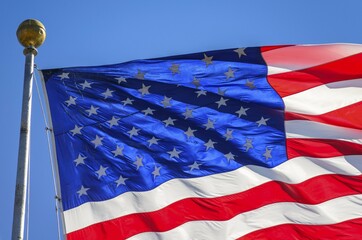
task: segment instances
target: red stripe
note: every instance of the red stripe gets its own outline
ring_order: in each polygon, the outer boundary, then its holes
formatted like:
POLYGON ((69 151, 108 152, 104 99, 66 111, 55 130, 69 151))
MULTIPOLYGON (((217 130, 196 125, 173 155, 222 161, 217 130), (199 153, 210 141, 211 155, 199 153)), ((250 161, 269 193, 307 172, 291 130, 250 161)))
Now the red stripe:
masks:
POLYGON ((86 228, 67 234, 68 240, 91 239, 105 239, 103 240, 124 239, 143 232, 160 232, 167 231, 190 221, 202 221, 200 220, 223 221, 228 220, 241 213, 248 211, 270 204, 278 202, 296 202, 308 204, 317 204, 335 198, 347 195, 357 194, 362 192, 362 176, 323 175, 308 180, 298 184, 290 184, 274 181, 266 183, 241 193, 211 199, 197 198, 190 198, 178 201, 160 210, 152 212, 132 214, 112 220, 92 225, 86 228))
POLYGON ((292 46, 295 46, 293 45, 278 45, 276 46, 266 46, 260 47, 261 52, 265 52, 281 48, 292 46))
POLYGON ((298 240, 307 239, 330 240, 336 239, 341 240, 355 240, 362 239, 362 218, 358 218, 335 224, 327 225, 308 225, 286 224, 276 226, 255 231, 246 235, 242 237, 238 238, 238 240, 271 240, 278 239, 289 240, 293 239, 298 240))
POLYGON ((320 115, 312 115, 297 113, 285 112, 285 121, 292 120, 306 120, 318 122, 338 126, 357 129, 362 129, 362 120, 361 116, 362 108, 362 102, 358 102, 348 106, 320 115))
POLYGON ((288 160, 296 157, 305 156, 319 158, 324 158, 340 156, 347 155, 360 155, 362 152, 362 145, 357 143, 342 141, 344 140, 324 139, 306 139, 292 138, 287 140, 287 148, 288 160))
POLYGON ((329 83, 334 82, 353 79, 362 78, 361 64, 362 60, 362 53, 345 58, 341 59, 337 61, 331 62, 321 65, 301 70, 277 74, 269 75, 268 77, 268 81, 271 85, 278 93, 282 97, 288 96, 311 88, 329 83))

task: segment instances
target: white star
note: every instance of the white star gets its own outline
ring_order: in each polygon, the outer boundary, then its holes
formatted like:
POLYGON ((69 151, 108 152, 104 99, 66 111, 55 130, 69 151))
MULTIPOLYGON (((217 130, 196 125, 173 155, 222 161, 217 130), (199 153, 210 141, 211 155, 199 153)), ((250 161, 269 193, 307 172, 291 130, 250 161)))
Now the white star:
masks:
POLYGON ((117 183, 117 187, 122 184, 122 185, 126 185, 125 182, 125 181, 129 179, 127 178, 123 178, 121 174, 119 178, 119 179, 115 181, 117 183))
POLYGON ((82 185, 80 190, 78 192, 77 190, 78 196, 79 197, 81 197, 83 195, 88 195, 87 192, 90 188, 86 188, 82 185))
POLYGON ((228 140, 233 139, 233 135, 232 137, 233 130, 229 129, 227 129, 225 134, 224 135, 224 136, 226 139, 227 142, 228 140))
POLYGON ((227 159, 228 161, 233 160, 235 160, 234 156, 235 157, 235 155, 233 155, 230 151, 229 153, 224 155, 227 159))
POLYGON ((255 88, 254 81, 252 81, 246 80, 248 81, 244 84, 247 86, 251 89, 254 89, 255 88))
POLYGON ((204 59, 201 60, 205 62, 207 67, 208 67, 208 65, 212 64, 212 60, 213 56, 208 57, 204 52, 204 59))
POLYGON ((227 72, 223 73, 226 75, 227 79, 232 78, 234 78, 234 74, 235 70, 233 70, 229 67, 227 72))
POLYGON ((210 148, 214 148, 214 144, 218 143, 217 142, 213 142, 210 138, 208 142, 204 144, 206 146, 206 150, 207 152, 210 148))
POLYGON ((95 139, 91 141, 95 146, 96 149, 99 145, 100 146, 103 145, 102 140, 105 138, 103 137, 99 137, 97 134, 95 139))
POLYGON ((123 151, 124 147, 122 146, 123 147, 119 147, 118 144, 116 148, 114 151, 110 151, 114 154, 114 157, 116 157, 120 155, 121 156, 123 156, 123 151))
POLYGON ((189 140, 190 137, 194 137, 194 132, 198 130, 193 130, 189 127, 188 126, 188 130, 183 133, 188 136, 187 137, 189 140))
POLYGON ((204 90, 199 90, 194 92, 197 93, 197 97, 200 97, 201 95, 205 95, 205 97, 207 92, 204 90))
POLYGON ((172 149, 174 150, 167 152, 170 156, 170 160, 171 159, 175 157, 179 158, 179 154, 183 151, 179 151, 175 148, 172 149))
POLYGON ((123 82, 127 83, 126 79, 123 77, 117 77, 119 78, 114 78, 117 80, 118 84, 122 83, 123 82))
POLYGON ((246 139, 246 143, 242 146, 246 147, 246 152, 251 148, 253 148, 252 141, 252 139, 246 139))
POLYGON ((193 109, 189 109, 187 108, 185 112, 183 114, 185 117, 185 119, 192 118, 193 116, 192 117, 193 109))
POLYGON ((149 147, 150 147, 154 144, 158 145, 158 141, 161 139, 158 139, 153 136, 151 139, 147 140, 148 143, 149 141, 149 147))
POLYGON ((264 119, 262 116, 261 119, 255 123, 258 123, 258 127, 262 126, 260 125, 265 125, 266 127, 267 123, 266 123, 269 119, 270 118, 264 119))
POLYGON ((80 135, 82 134, 81 131, 83 127, 79 127, 76 125, 75 124, 75 128, 69 131, 73 133, 72 134, 73 136, 77 134, 81 134, 80 135))
POLYGON ((100 107, 95 107, 92 105, 91 104, 91 108, 85 111, 88 112, 89 115, 87 116, 91 116, 93 114, 97 115, 98 114, 97 111, 99 108, 100 107))
POLYGON ((270 158, 272 158, 271 153, 272 149, 270 149, 266 148, 266 150, 264 154, 263 155, 266 159, 267 160, 270 158))
POLYGON ((200 80, 195 77, 194 78, 192 82, 192 85, 193 83, 195 87, 198 88, 200 85, 200 80))
POLYGON ((234 113, 237 113, 239 118, 242 116, 240 115, 245 115, 246 116, 247 115, 246 111, 250 109, 248 108, 244 108, 241 106, 239 110, 234 113))
POLYGON ((223 90, 220 88, 218 88, 218 93, 219 95, 224 96, 226 91, 227 90, 223 90))
POLYGON ((208 122, 205 124, 202 125, 206 127, 206 130, 211 129, 215 129, 214 124, 214 122, 209 119, 208 118, 208 122))
POLYGON ((132 105, 134 100, 133 100, 129 98, 127 98, 127 99, 122 101, 124 107, 125 106, 128 105, 126 104, 132 105))
POLYGON ((239 49, 235 49, 234 52, 238 53, 239 58, 241 58, 242 55, 246 56, 245 49, 246 48, 237 48, 239 49))
POLYGON ((86 88, 92 88, 91 85, 93 83, 90 83, 85 80, 84 83, 79 84, 81 85, 83 90, 86 88))
POLYGON ((96 171, 96 172, 98 175, 98 179, 99 179, 103 176, 104 176, 108 175, 106 173, 106 169, 107 171, 108 167, 104 167, 101 165, 99 169, 99 170, 96 171))
POLYGON ((137 74, 135 76, 136 79, 144 80, 145 73, 139 70, 138 70, 137 74))
POLYGON ((215 102, 216 103, 218 104, 218 108, 220 108, 220 106, 227 106, 226 102, 230 99, 224 99, 222 96, 220 100, 215 102))
POLYGON ((133 126, 131 130, 126 133, 129 133, 130 134, 130 138, 132 138, 134 136, 138 136, 139 135, 138 132, 139 131, 141 130, 134 127, 133 126))
POLYGON ((179 64, 172 64, 172 65, 169 69, 171 70, 173 75, 179 73, 179 64))
POLYGON ((176 121, 176 119, 173 119, 169 117, 168 119, 163 121, 165 124, 167 128, 169 125, 174 125, 174 121, 176 121))
POLYGON ((69 79, 69 73, 66 73, 64 72, 60 75, 57 76, 61 78, 60 80, 67 79, 69 79))
POLYGON ((164 108, 169 107, 171 106, 170 102, 172 99, 173 98, 169 98, 165 96, 164 95, 164 99, 160 102, 162 103, 164 108))
POLYGON ((111 97, 114 96, 112 94, 114 91, 107 88, 105 92, 102 93, 103 96, 104 94, 104 99, 108 99, 106 98, 111 97))
POLYGON ((143 156, 136 156, 136 161, 132 162, 136 165, 137 169, 136 167, 137 171, 141 166, 144 166, 142 160, 143 160, 143 156))
POLYGON ((76 164, 77 167, 79 164, 85 164, 84 161, 87 157, 84 157, 80 154, 79 154, 77 159, 74 160, 74 161, 76 164))
POLYGON ((76 105, 76 102, 75 102, 77 98, 75 96, 74 99, 71 95, 68 100, 64 102, 67 103, 67 107, 69 107, 71 105, 76 105))
POLYGON ((200 164, 195 161, 194 162, 193 164, 188 166, 189 168, 190 166, 190 171, 193 171, 195 169, 199 169, 199 166, 203 165, 201 164, 200 164))
POLYGON ((155 110, 148 107, 147 109, 141 111, 147 116, 149 113, 149 115, 153 115, 153 111, 155 111, 155 110))
POLYGON ((120 119, 113 116, 112 115, 112 119, 108 121, 106 121, 110 124, 110 128, 112 128, 114 126, 118 126, 119 125, 118 122, 120 119))
POLYGON ((155 179, 157 176, 160 176, 160 171, 161 167, 156 167, 155 165, 155 168, 153 172, 152 173, 154 176, 155 179))
POLYGON ((138 89, 138 90, 142 95, 143 96, 149 94, 150 94, 149 91, 149 87, 150 89, 151 85, 147 86, 143 84, 142 83, 142 88, 138 89))

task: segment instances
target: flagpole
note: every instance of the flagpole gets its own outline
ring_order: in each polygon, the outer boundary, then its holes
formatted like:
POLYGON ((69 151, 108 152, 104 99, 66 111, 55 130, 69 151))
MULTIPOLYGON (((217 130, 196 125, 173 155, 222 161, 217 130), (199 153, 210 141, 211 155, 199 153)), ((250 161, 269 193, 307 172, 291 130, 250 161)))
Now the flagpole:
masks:
POLYGON ((22 106, 21 121, 19 145, 18 156, 18 160, 15 195, 13 218, 12 235, 12 240, 22 240, 24 236, 25 214, 26 210, 27 188, 28 179, 29 159, 30 133, 32 93, 34 62, 34 58, 37 54, 37 49, 44 41, 46 36, 45 27, 39 20, 29 19, 21 23, 18 28, 16 34, 21 45, 25 48, 23 52, 25 56, 25 69, 24 76, 23 95, 22 106))

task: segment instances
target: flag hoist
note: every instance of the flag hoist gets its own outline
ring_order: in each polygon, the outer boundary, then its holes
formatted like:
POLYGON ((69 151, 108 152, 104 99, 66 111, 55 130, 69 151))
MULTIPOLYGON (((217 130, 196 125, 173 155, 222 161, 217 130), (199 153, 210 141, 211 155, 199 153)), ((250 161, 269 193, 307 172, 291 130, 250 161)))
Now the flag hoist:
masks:
POLYGON ((18 157, 17 175, 13 217, 12 238, 14 240, 23 239, 27 193, 29 159, 30 133, 32 91, 34 64, 34 58, 37 54, 37 49, 44 41, 46 37, 46 33, 44 25, 39 20, 29 19, 21 23, 18 28, 16 33, 18 39, 21 44, 25 48, 23 52, 26 58, 25 63, 23 94, 21 120, 20 135, 18 157))

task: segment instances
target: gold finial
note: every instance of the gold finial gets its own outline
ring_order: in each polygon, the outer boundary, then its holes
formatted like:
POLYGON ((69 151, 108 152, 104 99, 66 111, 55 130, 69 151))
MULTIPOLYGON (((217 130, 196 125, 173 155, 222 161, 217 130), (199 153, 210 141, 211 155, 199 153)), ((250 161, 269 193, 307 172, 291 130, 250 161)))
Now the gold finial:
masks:
POLYGON ((44 41, 46 37, 46 31, 44 26, 40 21, 33 19, 30 19, 23 21, 19 26, 16 33, 17 35, 18 41, 25 47, 24 54, 27 48, 28 49, 32 49, 34 50, 31 50, 36 52, 36 48, 40 46, 44 41))

